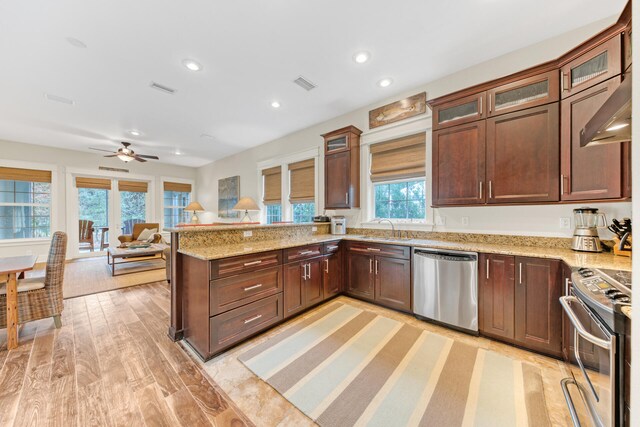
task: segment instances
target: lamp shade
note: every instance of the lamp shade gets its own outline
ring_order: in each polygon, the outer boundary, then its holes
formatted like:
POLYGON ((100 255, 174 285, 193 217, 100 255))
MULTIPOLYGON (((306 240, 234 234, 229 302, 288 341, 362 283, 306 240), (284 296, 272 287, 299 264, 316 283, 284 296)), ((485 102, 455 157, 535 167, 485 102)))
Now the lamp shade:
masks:
POLYGON ((195 202, 191 202, 188 206, 184 208, 185 211, 200 212, 205 211, 205 210, 199 203, 194 201, 195 202))
POLYGON ((260 209, 254 200, 250 197, 242 197, 233 208, 233 210, 242 211, 256 211, 260 210, 260 209))

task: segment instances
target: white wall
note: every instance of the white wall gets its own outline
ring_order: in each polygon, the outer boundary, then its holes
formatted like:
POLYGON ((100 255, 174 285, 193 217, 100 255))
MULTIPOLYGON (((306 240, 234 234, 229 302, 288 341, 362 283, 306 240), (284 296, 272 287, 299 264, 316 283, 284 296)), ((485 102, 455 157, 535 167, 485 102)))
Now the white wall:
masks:
MULTIPOLYGON (((507 75, 556 58, 613 23, 617 17, 612 17, 546 41, 491 60, 404 93, 396 93, 377 103, 330 120, 199 168, 197 181, 199 185, 197 199, 209 211, 217 212, 217 179, 240 174, 241 195, 258 199, 260 182, 256 170, 258 162, 274 159, 310 149, 322 147, 322 134, 351 124, 363 130, 362 143, 375 142, 421 131, 427 132, 427 165, 431 165, 431 120, 429 115, 372 131, 368 131, 368 111, 378 106, 424 91, 432 99, 463 88, 507 75)), ((428 216, 431 221, 436 216, 442 217, 445 224, 433 227, 435 230, 556 236, 570 236, 572 229, 560 229, 560 217, 572 217, 572 210, 576 205, 537 206, 440 208, 436 210, 428 209, 428 216), (469 225, 462 225, 462 217, 468 217, 469 225)), ((629 217, 631 213, 631 203, 607 203, 603 204, 589 204, 603 210, 608 217, 629 217)), ((349 212, 339 211, 348 217, 350 226, 361 225, 361 220, 366 220, 366 208, 349 212)), ((319 194, 323 194, 324 175, 320 161, 319 182, 319 194)), ((362 191, 361 205, 365 204, 366 185, 361 185, 362 191)), ((366 184, 366 167, 361 170, 362 184, 366 184)), ((601 236, 607 238, 611 236, 607 230, 603 230, 601 236)), ((427 189, 431 189, 431 178, 427 176, 427 189)), ((317 201, 322 211, 323 197, 319 197, 317 201)))
MULTIPOLYGON (((150 161, 145 163, 134 162, 126 164, 115 158, 105 159, 102 155, 55 148, 0 140, 0 163, 9 163, 16 162, 25 163, 25 167, 32 164, 46 167, 51 166, 54 170, 52 192, 55 198, 52 202, 52 231, 67 231, 68 205, 73 205, 68 198, 66 181, 68 169, 93 171, 97 174, 110 175, 108 171, 99 171, 97 167, 102 166, 129 169, 131 174, 152 176, 155 189, 154 204, 151 214, 151 220, 160 221, 162 214, 162 203, 161 182, 162 178, 181 178, 195 181, 196 175, 196 169, 150 161)), ((0 241, 0 257, 33 254, 39 256, 39 261, 45 261, 48 251, 49 241, 10 243, 0 241)))

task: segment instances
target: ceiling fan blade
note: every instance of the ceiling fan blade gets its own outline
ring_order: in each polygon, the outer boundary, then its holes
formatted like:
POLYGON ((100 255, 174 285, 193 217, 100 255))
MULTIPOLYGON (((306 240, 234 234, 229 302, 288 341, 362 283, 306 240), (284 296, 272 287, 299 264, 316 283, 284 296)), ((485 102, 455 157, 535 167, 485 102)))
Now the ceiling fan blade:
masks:
POLYGON ((112 157, 117 157, 117 156, 116 154, 112 154, 110 155, 106 155, 103 157, 107 158, 112 157))
POLYGON ((144 159, 138 155, 136 155, 135 154, 134 159, 140 162, 145 162, 148 161, 144 159))
POLYGON ((107 152, 109 153, 113 153, 113 150, 107 150, 101 149, 90 147, 89 148, 89 149, 97 151, 107 152))
POLYGON ((150 155, 144 155, 138 154, 139 157, 148 159, 159 160, 159 158, 158 156, 150 155))

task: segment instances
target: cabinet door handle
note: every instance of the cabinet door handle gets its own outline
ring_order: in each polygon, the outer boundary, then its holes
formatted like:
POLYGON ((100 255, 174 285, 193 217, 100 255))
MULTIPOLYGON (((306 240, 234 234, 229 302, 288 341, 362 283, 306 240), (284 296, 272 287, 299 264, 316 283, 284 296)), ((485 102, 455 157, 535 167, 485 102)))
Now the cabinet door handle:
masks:
POLYGON ((565 278, 565 296, 569 296, 569 292, 570 284, 571 283, 569 278, 565 278))
POLYGON ((345 204, 348 205, 349 203, 349 194, 347 191, 345 194, 345 204))
POLYGON ((492 199, 493 198, 492 193, 492 180, 489 180, 489 190, 488 188, 489 194, 489 199, 492 199))
POLYGON ((256 260, 258 261, 248 262, 244 263, 244 265, 245 267, 250 266, 257 265, 262 263, 262 260, 256 260))
POLYGON ((247 324, 257 320, 261 318, 263 316, 260 314, 251 318, 244 320, 244 324, 247 324))
POLYGON ((488 113, 491 113, 492 111, 492 96, 490 93, 488 96, 488 113))
POLYGON ((369 251, 380 252, 380 249, 378 248, 374 248, 368 247, 367 250, 369 251))
POLYGON ((307 250, 299 252, 299 255, 307 255, 312 254, 315 252, 312 250, 307 250))
POLYGON ((262 287, 264 285, 261 283, 257 284, 252 286, 246 287, 244 289, 245 292, 248 291, 262 287))
POLYGON ((328 275, 329 271, 329 260, 327 259, 323 260, 325 261, 325 271, 328 275))
POLYGON ((307 278, 310 279, 311 279, 311 265, 309 262, 307 265, 308 271, 307 278))
POLYGON ((337 250, 338 248, 338 246, 334 245, 330 246, 327 246, 327 250, 337 250))
POLYGON ((482 199, 483 197, 483 181, 480 181, 479 184, 479 199, 482 199))
POLYGON ((481 116, 483 113, 483 98, 484 97, 480 96, 479 101, 479 115, 481 116))
POLYGON ((489 279, 490 277, 489 271, 490 265, 489 259, 487 259, 486 262, 486 279, 489 279))
POLYGON ((519 284, 522 284, 522 263, 519 263, 519 284))
POLYGON ((376 258, 375 265, 375 275, 378 275, 378 268, 379 262, 376 258))
POLYGON ((373 272, 373 259, 370 259, 370 274, 374 273, 373 272))
POLYGON ((568 91, 570 87, 569 74, 570 73, 562 73, 561 71, 561 92, 563 92, 568 91))

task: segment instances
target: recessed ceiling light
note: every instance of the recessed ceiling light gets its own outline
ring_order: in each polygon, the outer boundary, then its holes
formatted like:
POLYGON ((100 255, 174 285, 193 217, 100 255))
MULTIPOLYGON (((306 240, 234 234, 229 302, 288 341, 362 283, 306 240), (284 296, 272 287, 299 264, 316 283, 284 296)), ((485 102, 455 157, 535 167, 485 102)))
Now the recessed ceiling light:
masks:
POLYGON ((369 52, 363 51, 355 54, 354 54, 353 58, 355 62, 361 64, 366 62, 370 59, 370 55, 369 52))
POLYGON ((67 37, 66 39, 68 43, 69 43, 73 46, 79 48, 87 48, 87 46, 85 43, 78 39, 71 37, 67 37))
POLYGON ((136 130, 129 130, 128 133, 129 134, 133 136, 139 136, 143 134, 140 131, 136 130))
POLYGON ((181 62, 186 68, 192 71, 199 71, 203 69, 203 66, 198 62, 192 59, 185 59, 181 62))
POLYGON ((394 81, 390 78, 384 78, 377 82, 379 87, 385 88, 386 87, 390 86, 393 82, 394 81))
POLYGON ((44 95, 47 100, 63 103, 69 105, 73 105, 74 101, 70 99, 59 96, 53 94, 45 93, 44 95))
POLYGON ((281 104, 277 101, 273 101, 271 104, 272 107, 278 109, 276 108, 280 108, 281 104))
POLYGON ((180 156, 183 154, 179 149, 176 149, 174 153, 175 155, 180 156))

